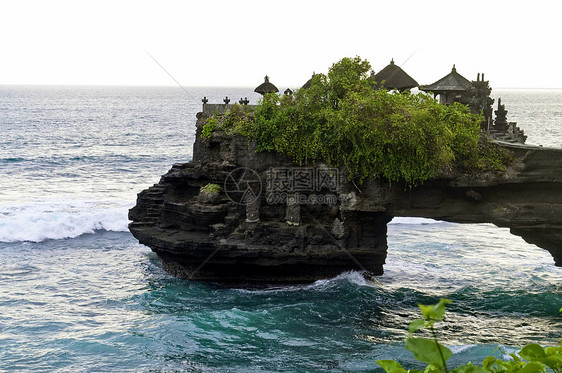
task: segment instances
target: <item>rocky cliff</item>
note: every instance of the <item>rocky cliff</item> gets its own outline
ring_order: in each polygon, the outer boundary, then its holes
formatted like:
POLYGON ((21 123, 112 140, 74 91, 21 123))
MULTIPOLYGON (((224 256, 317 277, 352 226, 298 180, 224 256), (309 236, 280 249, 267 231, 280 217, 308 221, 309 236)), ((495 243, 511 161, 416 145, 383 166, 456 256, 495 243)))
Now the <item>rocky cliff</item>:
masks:
POLYGON ((130 230, 137 239, 157 253, 167 271, 182 278, 238 283, 306 282, 337 275, 343 271, 354 269, 377 275, 382 273, 387 251, 386 224, 395 216, 416 216, 463 223, 487 222, 510 228, 512 233, 551 252, 557 265, 562 267, 562 150, 510 145, 517 159, 505 175, 482 175, 477 178, 461 175, 427 182, 421 187, 410 190, 401 185, 390 186, 381 180, 373 179, 359 186, 349 181, 343 171, 320 164, 310 167, 302 167, 277 154, 256 152, 246 138, 216 132, 208 139, 201 139, 202 126, 210 115, 227 110, 229 105, 204 105, 204 111, 198 114, 197 131, 193 160, 189 163, 175 164, 159 183, 139 194, 136 206, 130 210, 130 230))

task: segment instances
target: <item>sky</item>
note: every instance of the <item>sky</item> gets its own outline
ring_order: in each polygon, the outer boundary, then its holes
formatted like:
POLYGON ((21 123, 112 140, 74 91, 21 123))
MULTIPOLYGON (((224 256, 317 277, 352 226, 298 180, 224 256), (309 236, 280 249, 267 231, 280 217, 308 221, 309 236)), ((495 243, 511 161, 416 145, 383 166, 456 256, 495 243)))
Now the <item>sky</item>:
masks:
POLYGON ((0 0, 0 84, 109 85, 177 85, 176 81, 183 86, 258 86, 266 74, 281 90, 301 87, 313 73, 326 73, 331 65, 342 58, 359 56, 369 61, 376 73, 393 60, 421 84, 430 84, 447 74, 455 63, 458 72, 470 80, 476 80, 477 73, 483 73, 493 88, 562 88, 562 49, 559 41, 562 31, 559 9, 556 1, 480 1, 408 1, 308 0, 260 1, 206 0, 162 1, 98 0, 66 1, 0 0))

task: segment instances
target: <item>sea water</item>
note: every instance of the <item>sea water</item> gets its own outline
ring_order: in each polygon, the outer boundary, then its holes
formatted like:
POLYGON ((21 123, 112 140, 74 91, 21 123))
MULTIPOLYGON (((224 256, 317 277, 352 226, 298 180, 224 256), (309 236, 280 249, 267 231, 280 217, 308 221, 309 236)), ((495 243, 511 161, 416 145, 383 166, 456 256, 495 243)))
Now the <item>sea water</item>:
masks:
MULTIPOLYGON (((253 104, 259 98, 248 88, 36 87, 0 86, 0 371, 73 372, 154 372, 191 371, 195 372, 348 371, 379 372, 376 359, 395 359, 410 367, 420 367, 403 345, 409 321, 419 316, 418 303, 431 304, 443 297, 452 300, 444 327, 438 329, 444 343, 455 352, 450 365, 482 361, 487 355, 504 356, 526 343, 556 344, 562 336, 562 268, 555 267, 550 253, 490 224, 464 225, 410 218, 395 219, 388 227, 388 257, 384 275, 370 282, 354 271, 306 285, 244 289, 175 279, 164 272, 157 257, 127 232, 127 210, 134 205, 137 193, 157 182, 173 163, 191 160, 195 129, 195 115, 200 109, 203 95, 212 103, 220 103, 227 95, 233 102, 247 96, 253 104)), ((492 93, 506 105, 509 121, 517 121, 532 144, 562 148, 562 90, 497 90, 492 93)))

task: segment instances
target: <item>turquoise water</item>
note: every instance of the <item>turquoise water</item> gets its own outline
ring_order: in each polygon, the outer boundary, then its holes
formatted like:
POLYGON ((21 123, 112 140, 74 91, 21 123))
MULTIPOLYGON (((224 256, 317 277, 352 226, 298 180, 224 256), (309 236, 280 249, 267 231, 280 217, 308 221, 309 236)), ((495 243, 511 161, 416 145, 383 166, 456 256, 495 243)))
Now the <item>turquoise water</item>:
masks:
MULTIPOLYGON (((433 303, 443 296, 453 300, 445 325, 439 330, 445 343, 455 351, 451 364, 480 360, 492 353, 499 357, 525 343, 555 344, 562 336, 562 269, 555 267, 549 253, 489 224, 463 225, 415 219, 398 219, 388 226, 389 255, 384 275, 369 283, 354 271, 308 285, 253 289, 224 288, 219 285, 178 280, 164 273, 156 256, 127 233, 127 209, 134 205, 136 193, 156 182, 172 163, 190 160, 196 114, 201 105, 177 88, 0 87, 0 371, 110 372, 319 371, 379 371, 374 360, 392 358, 412 367, 417 366, 410 353, 402 347, 409 321, 417 316, 417 303, 433 303)), ((548 111, 561 109, 560 91, 501 91, 507 110, 529 121, 518 120, 530 138, 543 139, 554 147, 557 140, 544 131, 541 116, 553 120, 548 111), (524 94, 532 97, 529 102, 552 102, 542 109, 521 107, 523 99, 512 109, 508 104, 524 94)), ((194 98, 205 95, 217 103, 225 96, 254 98, 248 89, 189 89, 194 98)))

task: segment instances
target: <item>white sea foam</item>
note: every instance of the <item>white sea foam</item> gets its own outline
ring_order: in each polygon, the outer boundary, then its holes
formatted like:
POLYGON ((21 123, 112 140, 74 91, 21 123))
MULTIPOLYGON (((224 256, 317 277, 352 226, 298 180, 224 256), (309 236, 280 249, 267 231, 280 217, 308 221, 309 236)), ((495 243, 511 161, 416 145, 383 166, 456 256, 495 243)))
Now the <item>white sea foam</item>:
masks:
POLYGON ((334 286, 343 281, 347 281, 352 283, 358 286, 368 286, 372 287, 378 285, 378 280, 374 279, 366 279, 362 272, 356 271, 346 271, 333 278, 327 279, 318 280, 311 284, 306 286, 308 288, 322 288, 334 286))
POLYGON ((86 233, 93 233, 98 230, 113 231, 126 231, 128 223, 127 210, 131 205, 120 202, 111 202, 68 200, 34 201, 27 203, 15 204, 0 206, 0 242, 12 242, 25 241, 38 242, 50 239, 58 239, 73 238, 86 233))
POLYGON ((414 225, 424 225, 433 224, 444 223, 441 221, 427 218, 409 217, 394 217, 390 223, 389 221, 389 224, 393 224, 414 225))
POLYGON ((468 345, 464 345, 448 346, 448 347, 453 353, 454 354, 458 354, 469 350, 473 348, 477 347, 479 346, 474 344, 470 344, 468 345))
POLYGON ((362 273, 358 271, 348 271, 343 273, 342 273, 334 278, 329 280, 324 280, 325 281, 338 281, 345 280, 355 284, 355 285, 362 286, 370 286, 374 283, 371 281, 366 279, 362 273))
POLYGON ((367 280, 360 271, 346 271, 333 278, 323 279, 315 281, 309 284, 293 285, 281 285, 268 287, 264 289, 248 289, 242 288, 237 290, 243 293, 259 293, 282 292, 286 292, 308 290, 323 290, 332 287, 337 287, 339 283, 347 281, 359 286, 374 286, 378 285, 377 280, 367 280))

